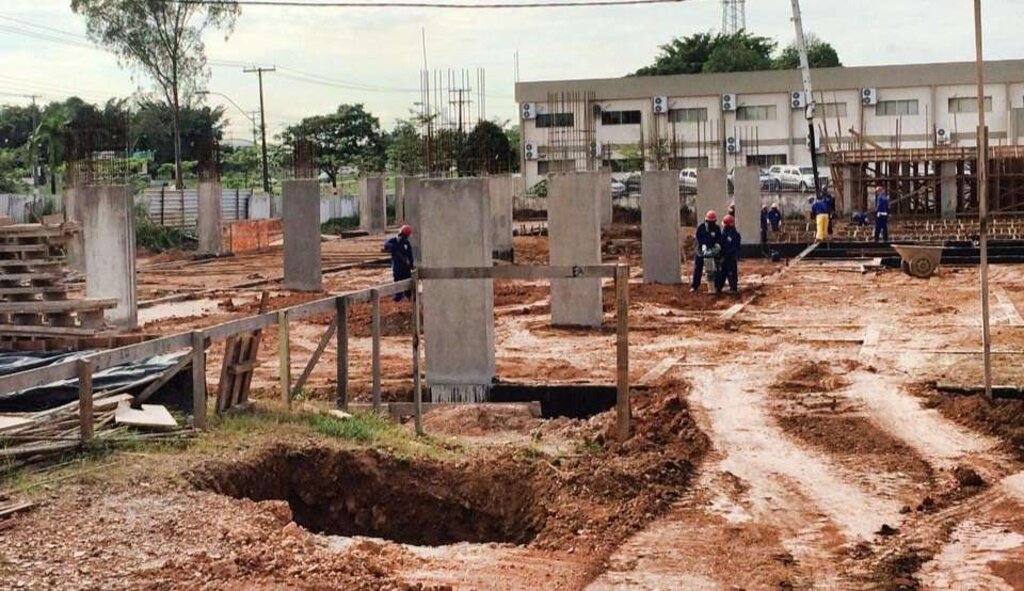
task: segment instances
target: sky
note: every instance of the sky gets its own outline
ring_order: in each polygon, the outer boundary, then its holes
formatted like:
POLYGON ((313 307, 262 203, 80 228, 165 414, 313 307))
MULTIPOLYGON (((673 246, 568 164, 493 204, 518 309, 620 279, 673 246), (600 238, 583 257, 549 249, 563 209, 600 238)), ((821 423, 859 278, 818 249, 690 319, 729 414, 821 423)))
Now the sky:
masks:
MULTIPOLYGON (((264 75, 268 133, 275 134, 306 116, 331 112, 342 103, 362 103, 388 128, 415 108, 424 60, 423 33, 429 69, 486 69, 486 117, 501 122, 515 119, 515 56, 518 51, 520 81, 618 77, 652 62, 659 46, 675 37, 719 28, 722 4, 717 0, 688 0, 680 3, 637 6, 499 10, 433 10, 417 8, 362 8, 244 7, 230 38, 210 30, 205 39, 211 66, 206 89, 230 97, 242 110, 217 94, 207 95, 208 104, 223 105, 228 117, 227 138, 241 140, 252 137, 251 122, 240 110, 251 112, 260 107, 256 75, 241 72, 246 64, 278 67, 278 72, 264 75)), ((86 39, 84 19, 70 10, 70 0, 0 0, 0 103, 28 103, 24 95, 37 94, 42 102, 77 95, 93 103, 153 88, 144 74, 121 67, 113 55, 86 39)), ((974 60, 973 0, 802 0, 804 29, 832 43, 846 66, 974 60)), ((985 59, 1024 59, 1024 0, 984 0, 985 59)), ((794 39, 790 0, 746 0, 747 30, 788 44, 794 39)))

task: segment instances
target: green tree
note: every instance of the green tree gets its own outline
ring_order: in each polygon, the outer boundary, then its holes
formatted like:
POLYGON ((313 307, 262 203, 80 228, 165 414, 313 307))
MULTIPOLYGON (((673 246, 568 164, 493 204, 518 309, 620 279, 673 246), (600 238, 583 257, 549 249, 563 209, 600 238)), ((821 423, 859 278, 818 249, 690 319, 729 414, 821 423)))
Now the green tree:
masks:
POLYGON ((112 50, 122 63, 145 72, 156 84, 173 113, 172 122, 175 152, 176 184, 182 189, 182 170, 180 110, 183 103, 187 104, 201 82, 208 77, 203 34, 207 28, 219 29, 230 35, 240 10, 237 3, 229 1, 205 4, 180 0, 70 0, 73 12, 85 16, 89 37, 112 50))
POLYGON ((24 191, 23 179, 30 174, 23 157, 23 150, 8 148, 0 148, 0 193, 16 193, 24 191))
POLYGON ((741 72, 765 70, 771 69, 773 65, 772 54, 777 46, 775 42, 766 37, 752 35, 744 31, 740 31, 733 35, 725 36, 720 34, 716 39, 716 43, 707 60, 703 65, 702 72, 709 73, 741 72))
MULTIPOLYGON (((837 52, 832 45, 813 34, 809 34, 806 39, 809 65, 813 68, 841 67, 842 65, 837 52)), ((795 42, 783 49, 780 55, 775 59, 774 68, 786 70, 800 68, 799 55, 795 42)))
POLYGON ((520 149, 521 131, 519 125, 514 125, 505 129, 505 133, 509 143, 510 149, 510 172, 520 172, 520 149))
POLYGON ((223 139, 223 129, 227 123, 223 107, 182 107, 179 112, 179 130, 176 137, 174 126, 174 114, 172 108, 160 101, 142 100, 132 115, 128 147, 133 151, 148 150, 154 152, 154 162, 157 166, 167 163, 174 164, 177 170, 176 154, 180 154, 181 161, 198 160, 197 145, 201 139, 208 138, 223 139), (175 140, 177 136, 181 141, 176 153, 175 140))
POLYGON ((459 170, 460 175, 465 174, 491 174, 509 171, 511 155, 511 151, 508 138, 500 126, 494 122, 481 120, 467 137, 461 154, 459 170))
POLYGON ((423 139, 418 130, 419 124, 413 120, 399 120, 389 135, 386 148, 388 168, 398 174, 405 175, 415 175, 420 174, 423 168, 423 139))
POLYGON ((0 148, 18 148, 28 144, 41 114, 40 109, 35 105, 25 107, 12 105, 5 105, 0 108, 0 148))
POLYGON ((675 38, 670 42, 659 47, 660 53, 656 56, 654 64, 640 69, 634 74, 638 76, 647 76, 681 74, 694 74, 701 73, 705 64, 714 48, 717 36, 710 32, 694 34, 683 38, 675 38))
POLYGON ((318 169, 330 178, 332 186, 336 187, 339 167, 350 165, 368 171, 382 171, 386 163, 386 152, 384 139, 381 132, 379 119, 366 111, 362 104, 343 104, 332 114, 305 118, 296 125, 288 127, 281 135, 281 141, 287 145, 294 145, 298 139, 304 138, 314 143, 318 169))

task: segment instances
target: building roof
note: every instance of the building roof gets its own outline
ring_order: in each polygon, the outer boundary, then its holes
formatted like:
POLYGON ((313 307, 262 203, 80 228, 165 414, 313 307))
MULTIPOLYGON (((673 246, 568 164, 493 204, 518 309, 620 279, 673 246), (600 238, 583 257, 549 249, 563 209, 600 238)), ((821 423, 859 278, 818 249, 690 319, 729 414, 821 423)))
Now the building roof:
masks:
MULTIPOLYGON (((516 101, 548 101, 548 93, 595 91, 599 100, 634 99, 665 95, 675 97, 715 95, 725 93, 747 94, 785 92, 801 89, 802 83, 799 70, 768 70, 751 72, 656 76, 647 76, 576 80, 520 82, 516 84, 516 101)), ((833 91, 874 87, 889 88, 969 84, 976 84, 975 62, 951 62, 945 63, 846 67, 814 69, 811 76, 815 91, 833 91)), ((1001 60, 985 62, 986 83, 998 84, 1024 81, 1024 60, 1001 60)))

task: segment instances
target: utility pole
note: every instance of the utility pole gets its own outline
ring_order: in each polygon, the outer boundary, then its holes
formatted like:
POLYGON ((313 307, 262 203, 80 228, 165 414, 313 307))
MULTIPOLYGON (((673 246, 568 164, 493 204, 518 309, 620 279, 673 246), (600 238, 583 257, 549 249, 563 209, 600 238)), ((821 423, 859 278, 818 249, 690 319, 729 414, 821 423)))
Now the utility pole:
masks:
POLYGON ((821 189, 817 161, 817 151, 814 124, 814 116, 816 108, 811 82, 809 62, 807 53, 806 44, 802 23, 799 0, 792 0, 793 20, 796 32, 796 42, 799 55, 802 80, 806 99, 805 117, 808 123, 808 136, 815 191, 816 196, 821 195, 821 189))
POLYGON ((252 130, 253 144, 254 150, 257 146, 258 142, 258 128, 256 124, 256 118, 260 111, 250 111, 250 120, 252 124, 252 130))
POLYGON ((253 68, 247 68, 242 71, 245 73, 257 73, 259 82, 261 134, 262 146, 262 165, 263 187, 265 192, 270 194, 270 188, 268 163, 265 113, 263 83, 263 72, 275 72, 276 68, 272 67, 268 68, 258 67, 253 68))
POLYGON ((984 386, 986 399, 991 402, 993 398, 992 391, 991 344, 989 300, 988 255, 988 132, 986 123, 981 9, 981 0, 974 0, 974 10, 978 104, 977 150, 977 188, 979 203, 979 225, 980 233, 979 237, 983 344, 984 386))

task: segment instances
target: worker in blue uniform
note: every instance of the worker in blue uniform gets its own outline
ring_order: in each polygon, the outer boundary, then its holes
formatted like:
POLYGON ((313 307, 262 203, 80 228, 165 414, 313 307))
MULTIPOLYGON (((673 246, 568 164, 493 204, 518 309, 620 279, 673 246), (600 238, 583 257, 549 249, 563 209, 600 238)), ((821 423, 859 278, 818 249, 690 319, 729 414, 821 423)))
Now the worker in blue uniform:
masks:
POLYGON ((768 213, 768 220, 771 226, 772 232, 777 233, 780 231, 783 217, 782 213, 779 207, 778 203, 772 203, 768 213))
POLYGON ((768 240, 769 216, 769 211, 767 205, 762 205, 760 220, 761 242, 763 246, 767 244, 768 240))
POLYGON ((696 291, 700 286, 704 268, 705 246, 707 251, 714 251, 720 244, 721 230, 717 223, 717 213, 713 210, 709 210, 705 217, 705 221, 698 226, 696 233, 696 253, 694 259, 694 271, 691 286, 691 291, 696 291))
POLYGON ((829 218, 828 217, 827 233, 829 236, 833 235, 834 231, 833 223, 836 215, 836 202, 835 198, 827 188, 824 188, 822 193, 826 208, 829 218))
POLYGON ((878 242, 881 237, 884 242, 889 242, 889 225, 890 199, 888 194, 882 186, 878 185, 875 189, 875 213, 876 217, 875 221, 874 242, 878 242))
POLYGON ((723 219, 724 227, 720 241, 721 247, 721 262, 716 280, 716 293, 720 293, 728 280, 731 293, 738 293, 738 259, 740 254, 741 236, 736 228, 734 216, 728 215, 723 219))
MULTIPOLYGON (((409 237, 412 235, 413 229, 410 225, 403 225, 397 235, 387 240, 384 247, 385 252, 390 253, 393 279, 396 282, 411 278, 413 269, 415 268, 413 250, 409 237)), ((405 297, 411 296, 411 292, 395 293, 394 301, 400 301, 405 297)))

